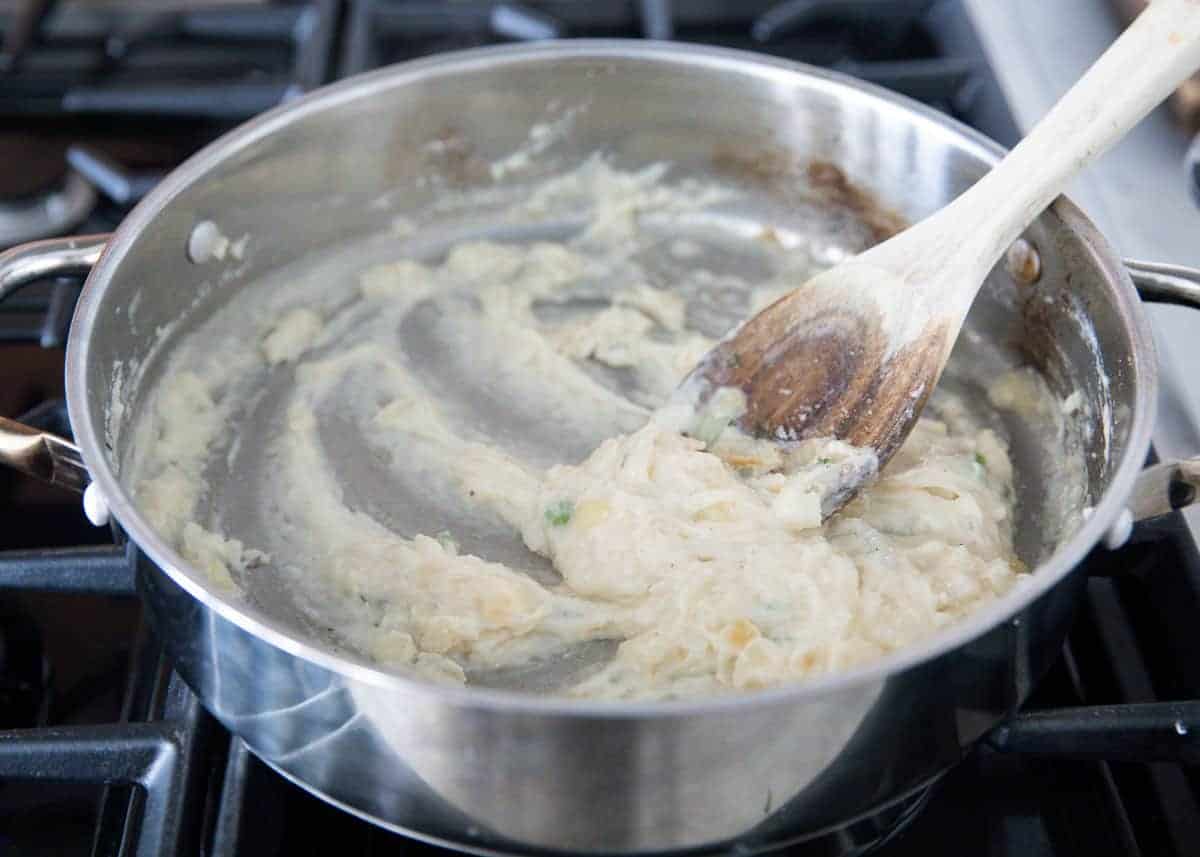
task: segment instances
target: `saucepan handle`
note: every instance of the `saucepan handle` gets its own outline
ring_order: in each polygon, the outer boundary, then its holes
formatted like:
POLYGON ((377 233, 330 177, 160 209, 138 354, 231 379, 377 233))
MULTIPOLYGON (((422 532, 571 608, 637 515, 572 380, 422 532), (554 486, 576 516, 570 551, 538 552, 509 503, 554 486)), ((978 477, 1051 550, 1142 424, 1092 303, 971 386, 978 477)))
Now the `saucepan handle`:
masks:
MULTIPOLYGON (((1145 469, 1136 482, 1128 507, 1133 522, 1160 516, 1190 505, 1200 498, 1200 457, 1164 461, 1145 469)), ((1144 301, 1175 304, 1200 309, 1200 269, 1181 266, 1130 260, 1125 260, 1124 264, 1144 301)))
POLYGON ((984 739, 995 750, 1041 757, 1089 760, 1149 762, 1161 761, 1193 765, 1200 764, 1200 701, 1174 701, 1166 702, 1082 707, 1035 711, 1021 713, 997 727, 984 739))
POLYGON ((50 277, 88 273, 99 259, 109 239, 109 234, 87 235, 37 241, 16 246, 0 254, 0 302, 24 285, 50 277))
POLYGON ((0 462, 27 474, 53 484, 80 492, 85 491, 90 479, 77 447, 73 443, 55 435, 0 416, 0 462))
POLYGON ((1125 259, 1124 263, 1142 299, 1147 302, 1171 303, 1200 309, 1200 269, 1157 263, 1125 259))
MULTIPOLYGON (((81 492, 85 490, 90 480, 77 447, 68 440, 5 418, 0 418, 0 462, 45 481, 81 492)), ((15 247, 0 254, 0 302, 24 285, 50 277, 87 273, 99 258, 109 238, 104 234, 37 241, 15 247)))
MULTIPOLYGON (((1020 713, 994 729, 983 740, 995 750, 1043 757, 1115 761, 1161 761, 1200 765, 1200 701, 1177 701, 1123 705, 1081 707, 1020 713)), ((1114 548, 1128 537, 1132 522, 1156 517, 1194 503, 1200 495, 1200 457, 1161 462, 1146 469, 1138 476, 1123 523, 1116 525, 1106 541, 1114 548)), ((1143 300, 1200 308, 1200 270, 1171 265, 1125 260, 1125 264, 1143 300)))

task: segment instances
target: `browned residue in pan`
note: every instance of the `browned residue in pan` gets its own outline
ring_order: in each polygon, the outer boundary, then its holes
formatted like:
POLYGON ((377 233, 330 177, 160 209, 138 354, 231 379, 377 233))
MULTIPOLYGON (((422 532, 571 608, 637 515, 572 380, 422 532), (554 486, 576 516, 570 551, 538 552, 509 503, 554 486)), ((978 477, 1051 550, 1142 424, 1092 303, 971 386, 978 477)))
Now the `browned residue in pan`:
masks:
POLYGON ((1037 285, 1018 290, 1019 309, 1022 322, 1019 337, 1013 344, 1029 364, 1036 368, 1047 378, 1055 378, 1057 368, 1064 360, 1060 339, 1064 319, 1071 319, 1078 314, 1072 304, 1070 284, 1075 274, 1068 270, 1065 274, 1065 289, 1053 289, 1048 285, 1037 285))
POLYGON ((898 213, 882 204, 869 192, 850 181, 839 167, 829 161, 813 160, 807 165, 806 174, 810 185, 817 194, 832 203, 850 210, 868 228, 874 242, 882 242, 908 227, 907 221, 898 213))
POLYGON ((714 170, 742 181, 760 184, 768 184, 778 187, 786 187, 788 182, 793 184, 800 176, 797 164, 789 154, 779 149, 769 148, 750 149, 719 146, 714 150, 711 160, 714 170))
POLYGON ((490 180, 489 164, 476 153, 475 144, 458 128, 446 124, 431 138, 410 136, 403 127, 396 129, 391 144, 392 155, 387 164, 385 176, 388 181, 395 182, 409 181, 415 176, 436 176, 452 187, 472 187, 490 180))
POLYGON ((466 137, 459 129, 448 126, 442 129, 435 142, 430 148, 430 160, 439 171, 453 185, 465 186, 477 184, 491 176, 487 162, 476 153, 474 142, 466 137))
POLYGON ((903 230, 909 225, 904 217, 878 200, 873 193, 850 180, 838 165, 823 159, 813 159, 803 162, 784 150, 772 147, 758 148, 717 147, 711 159, 714 169, 739 181, 768 186, 780 193, 796 193, 821 204, 846 210, 866 228, 873 243, 881 242, 903 230))

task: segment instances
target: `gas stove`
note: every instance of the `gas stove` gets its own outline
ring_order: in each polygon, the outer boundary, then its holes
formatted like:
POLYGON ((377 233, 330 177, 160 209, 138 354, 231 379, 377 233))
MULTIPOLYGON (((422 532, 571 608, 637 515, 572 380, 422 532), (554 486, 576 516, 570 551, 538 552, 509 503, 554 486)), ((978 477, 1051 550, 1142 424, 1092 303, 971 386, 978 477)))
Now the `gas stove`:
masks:
MULTIPOLYGON (((1003 143, 1011 144, 1116 30, 1116 18, 1084 2, 999 4, 948 0, 666 0, 502 2, 397 0, 171 1, 5 2, 0 7, 0 246, 54 234, 108 231, 164 171, 242 119, 328 81, 406 58, 502 41, 596 36, 675 39, 743 48, 835 68, 908 94, 968 122, 1003 143), (1073 51, 1050 53, 1067 4, 1077 13, 1073 51)), ((134 585, 135 549, 116 531, 91 529, 73 497, 0 471, 0 715, 0 855, 289 855, 313 853, 432 854, 442 850, 374 826, 315 798, 265 766, 208 715, 173 671, 161 644, 142 620, 134 585)), ((853 840, 816 853, 1029 855, 1189 855, 1200 853, 1200 757, 1179 742, 1146 740, 1200 723, 1195 627, 1200 615, 1200 556, 1190 522, 1178 515, 1141 527, 1126 547, 1092 554, 1086 597, 1068 643, 1022 715, 928 791, 888 815, 856 823, 853 840)), ((1188 136, 1159 115, 1116 155, 1101 164, 1078 196, 1124 250, 1164 261, 1196 264, 1200 216, 1182 171, 1188 136), (1138 204, 1139 232, 1131 233, 1129 216, 1110 217, 1112 196, 1134 168, 1152 176, 1158 205, 1138 204)), ((26 288, 0 305, 0 413, 69 435, 62 395, 62 349, 79 282, 63 279, 26 288)), ((1200 434, 1185 385, 1192 337, 1177 335, 1189 322, 1157 316, 1166 356, 1168 423, 1154 438, 1161 456, 1200 451, 1200 434)))

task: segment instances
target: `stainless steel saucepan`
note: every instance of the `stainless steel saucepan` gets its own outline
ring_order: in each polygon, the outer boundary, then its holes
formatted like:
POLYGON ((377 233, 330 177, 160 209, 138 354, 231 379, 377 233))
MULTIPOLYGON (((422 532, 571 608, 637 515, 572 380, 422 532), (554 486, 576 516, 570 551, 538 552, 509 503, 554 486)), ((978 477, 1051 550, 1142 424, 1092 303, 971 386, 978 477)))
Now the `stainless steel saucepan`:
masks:
POLYGON ((1058 654, 1086 574, 1079 563, 1100 540, 1120 543, 1132 522, 1192 501, 1200 460, 1167 462, 1145 471, 1156 389, 1155 352, 1131 271, 1146 297, 1200 305, 1200 279, 1195 272, 1121 262, 1083 214, 1061 199, 1029 229, 1010 265, 996 270, 974 309, 962 342, 965 386, 983 384, 998 365, 1032 364, 1062 397, 1077 391, 1088 420, 1068 420, 1068 444, 1057 450, 1017 421, 1011 427, 1018 496, 1017 547, 1034 572, 1027 583, 959 625, 865 667, 773 691, 710 700, 636 704, 576 702, 510 689, 446 688, 395 675, 325 646, 261 593, 247 600, 214 588, 149 527, 121 476, 131 454, 125 432, 173 339, 151 354, 159 327, 185 332, 232 294, 288 261, 377 232, 396 216, 423 212, 445 187, 482 187, 509 179, 485 168, 519 146, 554 105, 576 108, 565 134, 528 170, 564 169, 601 150, 624 166, 667 160, 678 174, 742 182, 762 201, 764 222, 787 213, 812 163, 866 191, 833 181, 830 206, 862 210, 867 195, 911 220, 937 209, 979 177, 1000 153, 994 144, 932 110, 838 75, 750 54, 671 44, 576 41, 473 51, 410 63, 345 81, 257 118, 219 140, 169 175, 110 236, 42 242, 0 255, 0 296, 35 278, 90 270, 72 325, 67 357, 67 398, 77 445, 4 421, 0 426, 0 457, 28 472, 88 492, 86 506, 97 520, 108 514, 140 549, 139 588, 181 674, 215 715, 271 766, 332 803, 413 836, 482 852, 755 850, 802 840, 824 840, 822 854, 849 850, 907 812, 922 790, 1017 709, 1058 654), (1054 457, 1073 456, 1080 489, 1071 509, 1061 509, 1045 475, 1062 463, 1054 457), (252 235, 246 256, 219 255, 209 221, 228 236, 252 235), (132 390, 119 367, 147 366, 132 390))

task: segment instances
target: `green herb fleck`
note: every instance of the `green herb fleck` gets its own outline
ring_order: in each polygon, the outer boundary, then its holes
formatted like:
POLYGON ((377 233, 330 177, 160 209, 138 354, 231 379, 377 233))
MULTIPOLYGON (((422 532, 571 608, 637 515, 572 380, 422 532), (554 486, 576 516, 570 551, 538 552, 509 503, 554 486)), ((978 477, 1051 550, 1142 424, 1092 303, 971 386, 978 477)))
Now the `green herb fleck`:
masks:
POLYGON ((703 417, 695 426, 691 433, 693 437, 705 444, 706 448, 712 448, 731 421, 728 417, 710 414, 703 417))
POLYGON ((732 369, 737 369, 740 365, 740 355, 734 351, 726 356, 725 360, 727 368, 732 369))
POLYGON ((458 553, 459 545, 448 530, 441 530, 434 537, 444 549, 453 553, 458 553))
POLYGON ((574 510, 574 503, 569 500, 560 500, 547 506, 544 513, 546 521, 552 526, 565 526, 570 520, 574 510))
POLYGON ((821 457, 817 459, 817 463, 821 465, 828 465, 832 463, 832 459, 828 457, 821 457))
POLYGON ((754 469, 750 467, 742 467, 737 469, 737 473, 741 478, 745 479, 753 477, 755 473, 754 469))
POLYGON ((974 459, 976 463, 982 467, 987 467, 987 462, 986 458, 981 452, 976 452, 974 455, 974 459))

